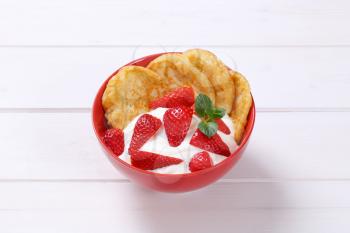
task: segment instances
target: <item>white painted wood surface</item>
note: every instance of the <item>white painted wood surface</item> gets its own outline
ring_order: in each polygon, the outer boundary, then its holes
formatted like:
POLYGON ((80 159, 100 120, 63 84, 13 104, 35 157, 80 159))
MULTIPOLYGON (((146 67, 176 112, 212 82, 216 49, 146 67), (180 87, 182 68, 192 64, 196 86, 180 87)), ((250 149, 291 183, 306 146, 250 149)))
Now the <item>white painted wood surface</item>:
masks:
POLYGON ((199 2, 179 0, 171 1, 150 0, 114 1, 110 0, 68 1, 24 1, 0 0, 0 232, 9 233, 88 232, 248 232, 327 233, 336 231, 341 233, 350 232, 350 152, 348 140, 350 127, 350 2, 345 0, 326 1, 264 0, 199 2), (93 97, 102 81, 117 68, 133 59, 147 54, 165 51, 180 51, 191 47, 202 47, 214 51, 230 66, 244 73, 250 81, 258 109, 256 125, 248 148, 242 159, 232 171, 216 183, 199 191, 183 194, 166 194, 149 191, 132 184, 109 163, 102 153, 92 131, 90 113, 93 97))
POLYGON ((350 33, 348 29, 349 11, 349 2, 345 0, 328 1, 322 0, 317 2, 300 0, 283 0, 277 2, 273 0, 251 0, 244 2, 238 0, 230 1, 226 0, 195 2, 184 0, 165 1, 159 0, 142 1, 138 0, 124 0, 120 1, 108 0, 90 0, 86 1, 78 0, 66 0, 56 1, 34 0, 30 2, 23 0, 16 1, 8 0, 2 0, 0 7, 1 22, 0 20, 1 33, 0 44, 9 45, 149 45, 159 44, 164 45, 214 45, 335 45, 350 45, 350 33))
MULTIPOLYGON (((2 67, 0 71, 0 107, 7 108, 53 108, 89 108, 96 92, 103 81, 116 69, 132 60, 147 54, 168 51, 184 51, 187 47, 157 47, 147 48, 143 47, 137 48, 110 48, 45 48, 0 48, 0 63, 2 67)), ((342 48, 284 48, 250 48, 233 48, 205 47, 215 52, 223 58, 228 65, 239 70, 249 78, 258 108, 350 108, 350 86, 349 75, 350 47, 342 48), (274 92, 265 90, 274 87, 274 92)))

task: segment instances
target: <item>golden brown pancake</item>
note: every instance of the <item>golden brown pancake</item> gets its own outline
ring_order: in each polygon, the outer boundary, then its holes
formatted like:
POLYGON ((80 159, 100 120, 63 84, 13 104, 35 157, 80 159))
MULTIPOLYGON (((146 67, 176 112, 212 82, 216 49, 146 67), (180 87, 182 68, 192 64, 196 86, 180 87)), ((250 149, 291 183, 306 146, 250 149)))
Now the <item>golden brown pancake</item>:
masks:
POLYGON ((112 77, 108 83, 102 98, 102 104, 105 111, 105 116, 108 120, 108 124, 115 128, 123 129, 132 119, 138 115, 149 111, 149 102, 164 95, 165 90, 167 90, 167 86, 165 86, 162 78, 156 73, 146 68, 138 66, 125 66, 116 75, 112 77))
POLYGON ((200 49, 192 49, 186 51, 183 53, 190 61, 195 67, 207 76, 213 87, 215 91, 215 103, 216 107, 220 107, 225 109, 228 114, 230 113, 232 108, 235 95, 234 83, 230 75, 228 70, 224 64, 212 53, 206 50, 200 49))
POLYGON ((231 114, 230 115, 234 123, 235 133, 234 137, 236 142, 240 144, 242 138, 244 133, 248 115, 252 104, 252 100, 250 92, 250 87, 248 82, 243 76, 243 75, 235 71, 229 71, 232 79, 235 85, 235 98, 231 114))
POLYGON ((215 92, 213 87, 207 76, 201 72, 194 66, 191 63, 184 55, 180 54, 170 53, 172 54, 165 54, 160 56, 151 62, 147 67, 157 73, 162 77, 163 77, 166 84, 170 89, 174 89, 178 87, 187 86, 191 86, 194 90, 196 94, 201 93, 207 95, 215 104, 215 92))

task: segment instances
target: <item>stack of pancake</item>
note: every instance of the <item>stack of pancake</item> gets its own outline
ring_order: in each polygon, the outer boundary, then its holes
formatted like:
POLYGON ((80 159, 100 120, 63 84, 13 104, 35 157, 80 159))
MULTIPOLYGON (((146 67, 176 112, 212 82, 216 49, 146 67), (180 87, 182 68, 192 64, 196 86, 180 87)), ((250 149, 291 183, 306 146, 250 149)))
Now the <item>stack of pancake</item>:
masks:
POLYGON ((124 129, 132 119, 138 115, 150 111, 149 104, 153 100, 163 96, 172 90, 179 87, 186 86, 192 87, 196 95, 200 93, 207 95, 212 101, 216 107, 220 107, 225 109, 227 114, 232 118, 235 130, 235 141, 239 144, 242 138, 252 102, 249 84, 243 75, 226 67, 214 54, 208 51, 200 49, 193 49, 180 53, 170 53, 162 55, 150 62, 147 67, 135 66, 126 66, 120 69, 118 73, 110 79, 105 90, 102 100, 103 107, 105 111, 105 115, 109 125, 114 128, 124 129))

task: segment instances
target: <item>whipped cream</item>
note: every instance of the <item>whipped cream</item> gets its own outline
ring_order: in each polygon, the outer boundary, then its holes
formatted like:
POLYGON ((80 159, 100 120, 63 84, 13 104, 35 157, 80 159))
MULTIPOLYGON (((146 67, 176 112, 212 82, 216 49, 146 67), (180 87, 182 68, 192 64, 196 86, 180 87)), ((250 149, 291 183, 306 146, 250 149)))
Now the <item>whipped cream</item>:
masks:
MULTIPOLYGON (((154 172, 168 174, 175 174, 190 173, 189 167, 189 163, 194 155, 204 150, 190 144, 190 141, 199 124, 200 120, 196 115, 193 115, 190 127, 184 140, 178 147, 173 147, 169 145, 163 124, 153 137, 148 140, 142 147, 141 150, 182 159, 183 163, 168 166, 152 170, 154 172)), ((128 151, 136 122, 143 113, 133 119, 124 130, 125 151, 118 157, 127 163, 131 164, 130 154, 129 156, 128 151)), ((236 149, 237 145, 234 140, 234 127, 232 121, 226 113, 222 119, 231 132, 229 135, 225 134, 218 130, 217 132, 221 138, 227 145, 229 148, 231 153, 236 149)), ((159 119, 163 122, 163 116, 168 108, 158 108, 147 113, 159 119)), ((212 160, 214 165, 215 165, 227 158, 227 157, 208 151, 212 160)))

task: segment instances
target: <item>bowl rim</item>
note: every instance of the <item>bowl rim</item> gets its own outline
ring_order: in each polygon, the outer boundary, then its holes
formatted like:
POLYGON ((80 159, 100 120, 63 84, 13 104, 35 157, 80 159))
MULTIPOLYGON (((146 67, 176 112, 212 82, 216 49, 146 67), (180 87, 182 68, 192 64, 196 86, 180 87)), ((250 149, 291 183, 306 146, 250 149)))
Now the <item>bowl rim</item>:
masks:
POLYGON ((199 171, 187 173, 174 174, 170 174, 158 173, 147 170, 145 170, 135 167, 116 156, 114 154, 105 144, 102 139, 99 135, 97 131, 96 123, 95 118, 95 109, 98 108, 99 104, 102 100, 99 96, 105 89, 108 82, 114 75, 118 73, 120 69, 126 66, 130 65, 134 65, 139 62, 145 60, 150 59, 154 60, 159 56, 164 54, 175 53, 182 53, 180 52, 163 52, 149 55, 136 59, 122 66, 112 73, 102 84, 99 88, 93 102, 91 113, 92 117, 92 123, 95 135, 103 149, 107 152, 108 158, 119 163, 126 168, 146 175, 150 175, 160 177, 170 177, 174 178, 181 177, 190 177, 208 173, 214 170, 223 166, 231 160, 233 160, 246 145, 252 133, 255 123, 255 118, 256 114, 255 103, 253 97, 251 93, 252 103, 248 116, 248 120, 246 126, 249 124, 252 127, 247 128, 244 134, 241 142, 235 150, 227 158, 215 165, 209 168, 204 169, 199 171))

